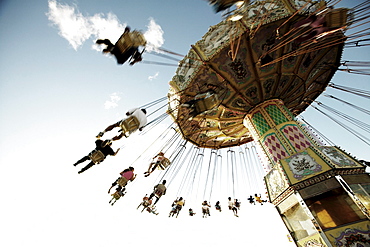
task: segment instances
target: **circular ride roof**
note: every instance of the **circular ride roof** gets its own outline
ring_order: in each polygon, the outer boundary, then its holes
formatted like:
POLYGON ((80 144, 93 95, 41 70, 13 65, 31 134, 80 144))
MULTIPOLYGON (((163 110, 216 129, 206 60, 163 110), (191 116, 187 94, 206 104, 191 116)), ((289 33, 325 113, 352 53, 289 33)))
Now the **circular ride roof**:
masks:
MULTIPOLYGON (((292 26, 299 21, 306 19, 307 15, 292 15, 283 5, 269 11, 269 18, 257 20, 248 15, 236 22, 226 20, 210 28, 200 41, 193 45, 188 54, 180 63, 175 75, 170 83, 168 113, 172 116, 184 138, 197 146, 216 149, 244 144, 253 140, 250 132, 243 124, 244 117, 255 106, 269 99, 277 98, 283 100, 288 108, 296 115, 304 111, 314 99, 318 97, 325 89, 339 65, 345 37, 341 30, 314 42, 310 40, 306 42, 294 42, 295 38, 310 31, 309 27, 301 28, 297 31, 292 26), (194 98, 197 94, 206 92, 210 86, 217 92, 220 103, 218 107, 191 118, 188 109, 179 105, 194 98)), ((342 9, 339 21, 335 11, 326 15, 326 25, 336 26, 345 25, 347 18, 347 10, 342 9)))

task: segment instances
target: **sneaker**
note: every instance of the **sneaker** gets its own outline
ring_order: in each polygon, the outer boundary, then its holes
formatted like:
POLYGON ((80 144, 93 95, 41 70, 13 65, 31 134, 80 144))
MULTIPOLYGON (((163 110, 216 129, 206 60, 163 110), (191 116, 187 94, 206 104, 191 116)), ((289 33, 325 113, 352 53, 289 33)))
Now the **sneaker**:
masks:
POLYGON ((99 134, 95 137, 99 139, 100 138, 104 135, 104 132, 99 132, 99 134))

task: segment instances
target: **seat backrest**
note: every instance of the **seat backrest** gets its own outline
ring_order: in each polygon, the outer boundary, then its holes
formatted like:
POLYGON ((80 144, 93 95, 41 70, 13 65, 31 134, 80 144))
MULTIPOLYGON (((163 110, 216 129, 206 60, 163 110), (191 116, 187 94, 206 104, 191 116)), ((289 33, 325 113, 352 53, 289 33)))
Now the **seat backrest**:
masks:
POLYGON ((346 25, 347 23, 348 9, 344 8, 338 8, 340 9, 336 9, 329 11, 325 17, 326 25, 329 27, 341 27, 346 25))
POLYGON ((127 51, 129 47, 133 46, 132 45, 131 36, 130 37, 129 33, 124 33, 119 39, 114 46, 118 48, 118 49, 121 54, 127 51))
POLYGON ((161 197, 162 196, 164 191, 162 189, 158 188, 154 191, 154 193, 157 197, 161 197))
POLYGON ((125 187, 128 181, 128 179, 124 177, 120 177, 117 182, 120 186, 125 187))
POLYGON ((138 31, 135 30, 129 33, 131 38, 132 44, 132 45, 137 47, 140 46, 144 46, 146 45, 146 41, 142 33, 138 31))
POLYGON ((195 105, 196 112, 201 113, 212 109, 218 106, 219 104, 219 102, 217 94, 211 94, 211 95, 201 99, 195 102, 194 107, 195 105))
POLYGON ((93 150, 89 155, 90 159, 92 160, 94 164, 98 164, 104 160, 105 159, 105 155, 99 150, 93 150))
POLYGON ((120 198, 122 195, 121 196, 120 191, 116 191, 112 196, 113 196, 113 198, 117 200, 120 199, 120 198))
POLYGON ((146 45, 146 41, 143 35, 138 31, 134 30, 134 31, 128 33, 124 33, 116 43, 115 45, 118 49, 121 54, 125 52, 130 48, 133 47, 144 46, 146 45))
POLYGON ((125 133, 129 133, 130 134, 138 129, 140 125, 140 123, 136 117, 134 116, 129 116, 129 117, 121 121, 120 126, 121 127, 123 132, 125 133))
POLYGON ((160 165, 156 167, 158 168, 156 169, 162 170, 166 169, 171 163, 169 159, 168 158, 164 158, 160 163, 160 165))

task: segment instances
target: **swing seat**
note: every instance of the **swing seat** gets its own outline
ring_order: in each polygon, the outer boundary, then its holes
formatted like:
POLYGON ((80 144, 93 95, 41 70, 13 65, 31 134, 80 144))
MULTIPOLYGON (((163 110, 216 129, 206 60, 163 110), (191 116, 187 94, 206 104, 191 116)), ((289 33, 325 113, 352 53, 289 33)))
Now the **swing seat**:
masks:
POLYGON ((163 170, 167 168, 171 163, 169 159, 168 158, 164 158, 157 167, 158 170, 163 170))
POLYGON ((348 9, 343 8, 339 8, 339 9, 332 10, 326 14, 325 19, 327 27, 333 27, 333 28, 337 27, 341 27, 347 25, 347 16, 348 9))
POLYGON ((201 98, 195 102, 194 106, 197 113, 201 113, 212 109, 218 106, 219 104, 219 102, 217 94, 213 94, 209 95, 209 94, 202 98, 201 98))
POLYGON ((122 195, 119 193, 121 192, 116 192, 112 195, 115 200, 121 199, 120 198, 122 195))
POLYGON ((159 189, 157 189, 154 191, 154 195, 159 198, 163 195, 163 191, 159 189))
POLYGON ((105 155, 99 150, 94 150, 89 154, 89 158, 93 161, 94 164, 98 164, 104 160, 105 159, 105 155))
POLYGON ((143 35, 143 34, 138 31, 134 30, 134 31, 128 33, 124 33, 116 43, 115 46, 116 47, 118 48, 118 52, 119 54, 123 54, 133 47, 144 46, 146 45, 146 41, 143 35))
POLYGON ((206 213, 208 216, 209 212, 209 208, 204 208, 203 206, 202 211, 202 212, 205 216, 206 213))
POLYGON ((120 177, 117 182, 120 186, 125 187, 127 185, 128 179, 124 177, 120 177))
POLYGON ((125 135, 127 138, 126 134, 128 134, 128 135, 132 133, 138 129, 139 129, 140 123, 136 117, 134 116, 129 116, 129 117, 121 121, 120 126, 122 130, 122 131, 125 135))

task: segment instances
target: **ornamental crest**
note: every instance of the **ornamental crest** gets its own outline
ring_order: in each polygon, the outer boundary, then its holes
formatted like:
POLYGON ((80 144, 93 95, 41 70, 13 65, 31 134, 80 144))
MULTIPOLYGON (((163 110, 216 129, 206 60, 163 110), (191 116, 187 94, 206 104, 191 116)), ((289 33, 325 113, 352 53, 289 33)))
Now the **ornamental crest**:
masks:
POLYGON ((319 172, 322 171, 322 166, 317 163, 305 150, 304 152, 296 154, 286 159, 286 160, 291 171, 296 179, 299 180, 303 179, 305 177, 319 172))
POLYGON ((334 163, 338 166, 341 167, 355 167, 357 166, 355 162, 348 158, 343 154, 334 148, 332 147, 320 147, 321 151, 334 163))

